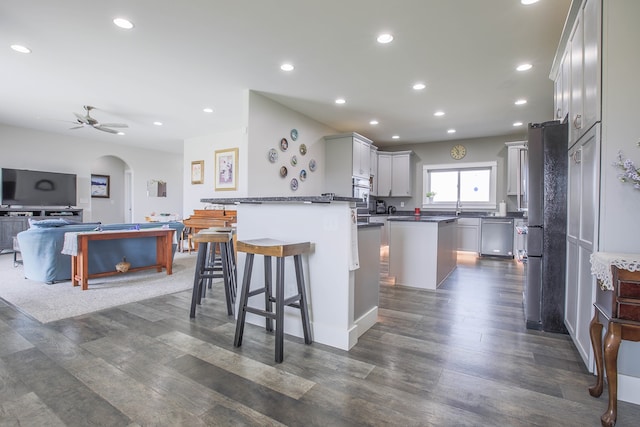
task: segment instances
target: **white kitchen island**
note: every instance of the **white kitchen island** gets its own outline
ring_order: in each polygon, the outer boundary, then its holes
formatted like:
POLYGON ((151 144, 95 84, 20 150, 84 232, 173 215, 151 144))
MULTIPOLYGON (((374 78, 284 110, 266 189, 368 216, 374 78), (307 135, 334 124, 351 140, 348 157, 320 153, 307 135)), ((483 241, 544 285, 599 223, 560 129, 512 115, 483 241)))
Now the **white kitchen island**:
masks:
POLYGON ((413 215, 411 216, 392 216, 388 218, 389 230, 389 275, 395 278, 395 284, 412 287, 436 290, 455 268, 457 263, 456 240, 456 217, 434 217, 413 215))
MULTIPOLYGON (((358 253, 358 229, 355 220, 355 203, 359 199, 331 196, 302 196, 298 197, 269 197, 218 199, 201 199, 202 202, 223 205, 233 205, 237 212, 237 240, 270 238, 291 242, 309 241, 312 245, 311 253, 303 257, 313 341, 348 351, 356 344, 359 336, 377 322, 379 274, 374 274, 374 281, 365 290, 366 295, 363 304, 357 304, 357 318, 355 300, 361 295, 362 287, 356 288, 356 270, 361 266, 374 265, 379 269, 379 249, 371 260, 371 251, 362 250, 358 253)), ((299 310, 285 307, 284 333, 303 337, 299 310)), ((285 295, 296 294, 295 273, 292 260, 285 259, 285 295)), ((252 288, 257 288, 263 283, 264 271, 262 257, 257 257, 253 265, 252 288)), ((238 284, 242 283, 244 271, 245 254, 238 252, 238 284)), ((246 322, 264 326, 264 318, 248 313, 246 322)), ((260 295, 249 299, 252 306, 264 305, 264 297, 260 295)), ((367 227, 366 236, 373 231, 367 227)), ((374 231, 381 232, 377 226, 374 231)))

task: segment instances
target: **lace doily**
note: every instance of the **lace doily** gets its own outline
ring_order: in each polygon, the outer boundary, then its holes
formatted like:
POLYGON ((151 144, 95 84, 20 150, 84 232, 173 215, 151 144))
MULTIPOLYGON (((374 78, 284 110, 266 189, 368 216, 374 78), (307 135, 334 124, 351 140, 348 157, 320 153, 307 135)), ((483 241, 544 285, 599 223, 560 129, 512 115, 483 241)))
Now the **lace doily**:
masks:
POLYGON ((615 266, 621 269, 627 270, 631 272, 640 271, 640 254, 596 252, 590 255, 591 268, 591 272, 596 278, 600 280, 600 286, 602 290, 613 290, 611 266, 615 266))

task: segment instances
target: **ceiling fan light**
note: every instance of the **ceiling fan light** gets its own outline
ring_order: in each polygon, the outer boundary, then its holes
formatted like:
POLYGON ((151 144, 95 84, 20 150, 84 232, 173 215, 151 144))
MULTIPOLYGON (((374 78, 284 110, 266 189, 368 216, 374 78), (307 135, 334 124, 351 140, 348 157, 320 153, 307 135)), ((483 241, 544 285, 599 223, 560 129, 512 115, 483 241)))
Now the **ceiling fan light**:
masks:
POLYGON ((125 133, 121 131, 117 132, 117 136, 118 135, 122 136, 125 135, 125 133))

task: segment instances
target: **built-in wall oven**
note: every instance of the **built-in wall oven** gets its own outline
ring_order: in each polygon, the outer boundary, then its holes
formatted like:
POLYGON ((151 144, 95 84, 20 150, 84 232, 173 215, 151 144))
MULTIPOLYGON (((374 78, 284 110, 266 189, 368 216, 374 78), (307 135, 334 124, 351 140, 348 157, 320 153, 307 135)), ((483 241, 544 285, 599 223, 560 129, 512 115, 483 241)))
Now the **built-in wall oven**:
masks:
POLYGON ((370 180, 366 178, 352 177, 352 197, 354 197, 363 200, 356 203, 358 218, 358 222, 367 222, 370 215, 369 210, 370 181, 370 180))

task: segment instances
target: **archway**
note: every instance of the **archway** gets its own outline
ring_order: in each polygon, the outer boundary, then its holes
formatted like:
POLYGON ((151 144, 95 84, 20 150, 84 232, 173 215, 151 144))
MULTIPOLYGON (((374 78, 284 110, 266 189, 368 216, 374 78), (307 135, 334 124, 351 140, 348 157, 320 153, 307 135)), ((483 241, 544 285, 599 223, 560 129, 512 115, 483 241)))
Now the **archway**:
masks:
POLYGON ((131 176, 132 172, 128 164, 120 158, 115 156, 103 156, 96 159, 91 165, 91 172, 92 176, 97 175, 107 177, 108 185, 108 197, 103 194, 97 196, 92 193, 91 204, 90 221, 95 222, 102 222, 102 224, 131 222, 132 215, 131 208, 131 185, 132 181, 131 176))

